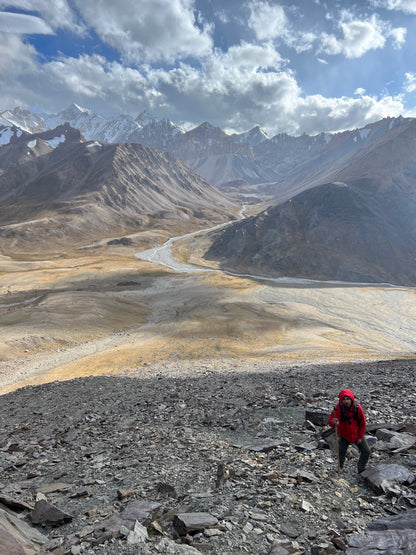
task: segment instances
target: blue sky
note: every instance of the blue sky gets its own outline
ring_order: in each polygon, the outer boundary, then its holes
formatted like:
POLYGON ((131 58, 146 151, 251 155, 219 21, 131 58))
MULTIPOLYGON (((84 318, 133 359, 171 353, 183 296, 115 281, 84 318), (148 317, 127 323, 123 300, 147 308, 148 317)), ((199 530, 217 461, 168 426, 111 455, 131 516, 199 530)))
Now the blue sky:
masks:
POLYGON ((258 124, 271 135, 281 132, 292 134, 330 132, 359 127, 387 116, 416 116, 416 0, 293 0, 34 0, 0 0, 0 111, 21 106, 51 113, 60 111, 73 102, 103 115, 121 113, 135 116, 146 109, 189 129, 205 121, 229 131, 245 132, 258 124))

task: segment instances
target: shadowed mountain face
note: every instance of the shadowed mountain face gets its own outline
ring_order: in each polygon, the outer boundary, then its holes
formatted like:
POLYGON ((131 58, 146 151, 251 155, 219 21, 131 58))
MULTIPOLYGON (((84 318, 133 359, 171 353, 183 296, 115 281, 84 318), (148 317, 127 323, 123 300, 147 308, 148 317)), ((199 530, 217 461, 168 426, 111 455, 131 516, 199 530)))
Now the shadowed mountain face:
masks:
POLYGON ((237 223, 218 233, 212 245, 205 255, 206 259, 220 261, 222 267, 236 272, 277 277, 287 276, 308 279, 362 282, 383 282, 407 285, 416 285, 416 232, 414 222, 416 207, 415 195, 402 194, 377 196, 368 181, 362 180, 348 185, 336 183, 325 184, 306 191, 281 205, 273 207, 252 218, 237 223))
POLYGON ((416 285, 416 217, 416 120, 409 120, 380 133, 368 144, 356 152, 350 152, 335 162, 316 163, 315 169, 306 174, 295 183, 282 183, 276 198, 280 203, 255 217, 235 224, 219 233, 206 254, 207 259, 220 261, 222 267, 238 272, 277 277, 287 276, 312 279, 363 282, 384 282, 406 285, 416 285))
POLYGON ((122 233, 144 224, 150 219, 187 220, 191 218, 204 218, 209 222, 227 221, 237 209, 232 201, 209 184, 184 163, 168 153, 163 153, 138 144, 109 144, 84 140, 80 134, 67 126, 61 126, 53 133, 49 131, 33 135, 16 137, 12 142, 0 148, 0 226, 0 237, 15 237, 30 223, 32 233, 51 233, 55 235, 84 236, 107 236, 112 233, 122 233))

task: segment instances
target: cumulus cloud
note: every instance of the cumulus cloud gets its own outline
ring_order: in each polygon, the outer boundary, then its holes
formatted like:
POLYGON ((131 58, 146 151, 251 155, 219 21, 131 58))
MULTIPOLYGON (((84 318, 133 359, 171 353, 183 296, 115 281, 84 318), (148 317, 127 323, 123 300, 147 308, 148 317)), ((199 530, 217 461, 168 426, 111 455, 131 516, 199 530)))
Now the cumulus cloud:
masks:
POLYGON ((115 110, 133 112, 135 106, 142 104, 152 107, 161 95, 149 79, 138 70, 126 67, 118 62, 109 62, 102 56, 96 55, 90 56, 82 55, 77 58, 62 58, 44 65, 42 71, 44 79, 52 83, 60 82, 62 88, 68 95, 79 99, 99 101, 115 110))
POLYGON ((351 15, 344 11, 341 21, 339 25, 343 35, 341 39, 334 35, 330 35, 325 33, 321 35, 321 46, 319 51, 330 55, 343 54, 348 58, 358 58, 362 56, 370 50, 383 48, 386 41, 385 33, 386 34, 385 26, 378 19, 374 14, 368 21, 353 19, 351 15))
POLYGON ((286 35, 288 22, 285 12, 282 6, 278 5, 271 5, 267 2, 259 0, 252 0, 248 5, 250 12, 248 23, 248 25, 255 33, 258 40, 267 40, 286 35))
MULTIPOLYGON (((0 33, 0 96, 3 109, 9 108, 23 104, 31 98, 33 89, 41 85, 41 79, 39 79, 39 67, 37 61, 37 52, 33 46, 23 41, 20 35, 7 33, 0 33)), ((45 94, 43 90, 43 100, 45 100, 45 94)))
POLYGON ((49 25, 42 19, 38 17, 30 15, 10 12, 0 12, 0 32, 3 32, 19 34, 53 34, 53 31, 49 25))
POLYGON ((327 98, 320 95, 315 95, 303 98, 298 98, 294 112, 295 117, 292 121, 294 133, 299 132, 299 122, 301 122, 301 128, 311 135, 322 131, 335 132, 360 127, 388 116, 398 116, 403 113, 404 107, 400 99, 389 96, 378 98, 364 95, 357 99, 347 97, 333 98, 327 98))
POLYGON ((118 50, 127 62, 134 64, 145 62, 165 61, 170 62, 190 56, 198 57, 206 55, 212 50, 212 27, 206 24, 201 27, 194 14, 194 0, 142 0, 138 3, 134 0, 102 0, 98 3, 86 2, 82 0, 75 0, 78 9, 86 23, 93 28, 101 40, 118 50))
MULTIPOLYGON (((307 96, 302 90, 295 72, 291 68, 289 60, 283 59, 276 48, 277 42, 284 43, 299 52, 310 50, 319 37, 323 39, 321 53, 332 54, 339 53, 348 58, 359 57, 372 48, 382 48, 387 40, 394 40, 397 47, 404 43, 405 29, 394 29, 375 17, 363 21, 344 11, 340 20, 336 22, 337 34, 315 35, 316 27, 307 32, 289 25, 287 14, 272 1, 250 0, 250 25, 259 43, 237 42, 223 49, 213 47, 213 30, 195 10, 194 0, 120 0, 116 2, 105 0, 93 4, 84 0, 59 1, 55 3, 44 0, 16 0, 22 9, 32 9, 55 30, 65 25, 53 6, 61 5, 79 25, 74 32, 80 32, 88 26, 106 42, 121 52, 120 59, 111 61, 100 55, 86 54, 60 55, 48 60, 40 58, 34 48, 17 34, 0 33, 0 98, 5 109, 20 103, 42 105, 48 111, 56 111, 73 102, 103 113, 114 112, 134 115, 147 108, 180 124, 186 121, 188 128, 205 121, 234 131, 244 131, 259 122, 271 136, 282 131, 294 134, 315 133, 360 127, 371 121, 405 112, 402 101, 405 97, 369 96, 362 87, 356 88, 353 98, 318 95, 307 96), (277 19, 259 24, 267 14, 277 14, 277 19)), ((416 91, 416 76, 408 72, 402 94, 416 91)), ((323 55, 319 60, 323 74, 328 64, 323 55)), ((223 22, 230 13, 224 11, 223 22)))

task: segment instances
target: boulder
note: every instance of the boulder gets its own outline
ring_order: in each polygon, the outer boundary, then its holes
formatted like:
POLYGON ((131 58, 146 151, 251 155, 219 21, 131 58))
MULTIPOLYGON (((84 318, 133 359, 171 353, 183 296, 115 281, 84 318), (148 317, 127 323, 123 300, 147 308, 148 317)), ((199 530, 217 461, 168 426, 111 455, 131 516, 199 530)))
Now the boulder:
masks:
POLYGON ((315 410, 309 409, 311 410, 306 410, 305 415, 305 420, 312 422, 314 425, 319 426, 327 426, 329 418, 331 411, 323 411, 315 410))
POLYGON ((30 514, 29 517, 32 523, 35 524, 58 526, 73 519, 72 515, 65 513, 56 507, 45 500, 41 499, 40 501, 37 501, 33 510, 30 514))
POLYGON ((375 468, 370 468, 361 473, 361 477, 366 480, 370 488, 376 493, 383 493, 388 485, 408 485, 412 484, 415 478, 413 474, 405 466, 398 464, 382 464, 375 468))
POLYGON ((416 437, 410 434, 406 433, 400 433, 395 431, 384 429, 379 429, 376 433, 376 437, 384 443, 385 447, 395 453, 399 453, 407 450, 413 447, 416 443, 416 437))

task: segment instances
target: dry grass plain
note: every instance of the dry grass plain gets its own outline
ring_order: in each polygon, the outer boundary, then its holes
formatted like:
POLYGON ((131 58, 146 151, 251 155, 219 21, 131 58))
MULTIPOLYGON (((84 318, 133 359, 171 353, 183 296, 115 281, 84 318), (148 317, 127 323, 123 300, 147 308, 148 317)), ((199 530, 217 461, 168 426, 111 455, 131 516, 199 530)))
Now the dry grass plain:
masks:
MULTIPOLYGON (((0 394, 22 386, 91 375, 149 372, 163 364, 174 366, 206 361, 214 368, 219 368, 224 361, 247 365, 261 361, 272 364, 298 364, 406 357, 414 357, 416 350, 416 297, 414 289, 377 286, 333 286, 318 284, 312 286, 277 284, 268 281, 230 276, 218 271, 184 274, 135 258, 134 253, 153 244, 160 244, 167 236, 166 232, 152 232, 152 237, 137 234, 131 246, 96 244, 87 249, 69 251, 49 258, 35 254, 16 257, 0 256, 0 394)), ((187 246, 177 246, 179 258, 193 262, 198 260, 197 253, 190 254, 187 246)))

